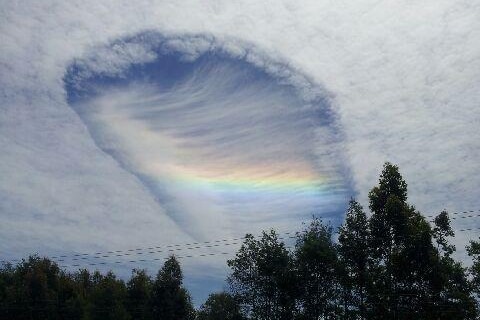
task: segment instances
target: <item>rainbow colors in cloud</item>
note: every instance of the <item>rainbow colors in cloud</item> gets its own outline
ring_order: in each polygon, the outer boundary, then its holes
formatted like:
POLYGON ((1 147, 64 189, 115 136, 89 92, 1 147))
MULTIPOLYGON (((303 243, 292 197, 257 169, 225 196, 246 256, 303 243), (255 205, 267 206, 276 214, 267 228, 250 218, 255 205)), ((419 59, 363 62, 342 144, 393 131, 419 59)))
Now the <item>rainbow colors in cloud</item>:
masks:
MULTIPOLYGON (((124 75, 96 75, 91 70, 79 71, 71 76, 70 103, 84 121, 97 145, 115 159, 120 166, 137 177, 173 220, 185 230, 199 237, 205 236, 212 227, 211 221, 225 230, 237 234, 257 228, 270 227, 284 223, 298 223, 312 214, 335 215, 342 211, 350 194, 337 128, 325 99, 305 98, 298 89, 280 76, 273 75, 243 59, 213 52, 207 52, 186 58, 179 52, 159 54, 154 61, 131 66, 124 75), (83 79, 78 74, 90 75, 83 79)), ((269 68, 276 71, 283 68, 269 68)))
POLYGON ((249 167, 228 166, 222 167, 194 167, 171 166, 170 168, 177 183, 190 187, 210 190, 223 193, 241 193, 239 194, 260 192, 265 193, 290 193, 314 195, 320 195, 329 184, 329 180, 321 176, 305 164, 287 163, 273 163, 264 164, 253 164, 249 167))

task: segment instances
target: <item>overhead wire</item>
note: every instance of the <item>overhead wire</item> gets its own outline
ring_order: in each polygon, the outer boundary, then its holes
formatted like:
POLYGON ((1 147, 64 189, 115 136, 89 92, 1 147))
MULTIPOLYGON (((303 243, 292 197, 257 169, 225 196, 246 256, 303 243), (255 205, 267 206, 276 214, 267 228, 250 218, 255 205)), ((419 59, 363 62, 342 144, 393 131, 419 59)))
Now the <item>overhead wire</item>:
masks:
MULTIPOLYGON (((198 242, 185 243, 181 244, 172 244, 160 246, 154 246, 138 248, 106 251, 102 252, 66 254, 62 255, 51 256, 50 259, 60 262, 66 262, 67 260, 76 261, 94 259, 102 259, 114 257, 155 254, 158 253, 171 253, 183 250, 209 249, 219 247, 223 245, 227 246, 231 245, 235 245, 246 238, 244 235, 243 237, 229 238, 198 242)), ((449 219, 454 220, 480 217, 480 214, 471 214, 473 213, 480 212, 480 209, 476 210, 460 211, 447 214, 454 216, 449 219), (468 214, 462 216, 460 214, 468 214)), ((471 227, 453 230, 457 232, 465 232, 479 230, 480 227, 471 227)), ((294 231, 277 232, 281 234, 287 235, 296 234, 300 231, 294 231)), ((19 262, 23 259, 12 259, 8 260, 2 260, 3 263, 12 262, 19 262)), ((438 216, 436 215, 425 215, 426 218, 438 216)), ((338 230, 331 233, 334 234, 338 234, 338 230)), ((432 222, 435 220, 430 220, 428 221, 432 222)))

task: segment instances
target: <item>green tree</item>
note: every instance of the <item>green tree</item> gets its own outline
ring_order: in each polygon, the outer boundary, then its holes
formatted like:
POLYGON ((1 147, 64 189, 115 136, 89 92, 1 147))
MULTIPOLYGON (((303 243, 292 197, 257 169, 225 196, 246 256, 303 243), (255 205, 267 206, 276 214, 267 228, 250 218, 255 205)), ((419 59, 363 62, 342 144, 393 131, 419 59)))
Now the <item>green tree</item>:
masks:
POLYGON ((13 319, 54 319, 57 314, 58 300, 57 302, 58 276, 60 271, 57 264, 46 258, 40 258, 37 256, 30 256, 27 260, 23 260, 16 267, 13 275, 14 279, 13 286, 9 288, 10 302, 9 308, 14 311, 16 315, 13 319))
POLYGON ((231 294, 224 292, 219 293, 215 293, 210 295, 206 301, 201 307, 197 314, 197 320, 242 320, 246 319, 243 316, 239 305, 231 294))
POLYGON ((317 219, 313 219, 310 225, 302 232, 297 235, 297 240, 295 248, 295 270, 297 274, 297 282, 300 290, 298 300, 300 308, 298 319, 338 319, 340 315, 341 294, 339 278, 339 265, 337 248, 332 240, 332 228, 324 225, 317 219))
POLYGON ((376 319, 397 319, 402 311, 402 305, 410 305, 415 295, 406 284, 402 282, 401 275, 407 266, 402 264, 412 262, 405 255, 406 248, 412 245, 408 228, 409 220, 416 214, 414 208, 409 206, 406 202, 407 198, 407 185, 400 174, 397 166, 386 162, 379 180, 379 185, 373 188, 369 194, 370 210, 373 212, 368 224, 371 233, 370 242, 371 261, 369 269, 372 275, 373 286, 369 288, 369 302, 372 312, 370 316, 376 319))
POLYGON ((435 217, 432 232, 432 236, 436 243, 436 248, 433 252, 432 267, 433 273, 430 281, 429 294, 432 301, 435 301, 426 310, 432 315, 439 314, 435 319, 473 319, 476 313, 475 306, 475 302, 472 296, 472 289, 467 277, 466 271, 460 262, 455 261, 452 256, 456 249, 449 241, 449 238, 454 236, 453 228, 451 228, 449 215, 446 211, 442 211, 439 215, 435 217))
POLYGON ((58 313, 59 318, 64 319, 79 320, 83 318, 87 304, 85 298, 81 294, 80 286, 78 284, 75 280, 75 275, 62 271, 59 275, 58 300, 58 304, 59 308, 58 313))
POLYGON ((442 211, 439 215, 435 217, 434 221, 433 236, 437 244, 437 250, 445 256, 450 256, 455 251, 455 247, 448 242, 448 238, 455 236, 450 224, 450 219, 446 211, 442 211))
POLYGON ((0 319, 13 319, 13 315, 18 311, 14 307, 14 303, 13 288, 16 286, 14 274, 15 270, 11 263, 2 263, 2 266, 0 268, 0 319))
POLYGON ((405 203, 407 200, 407 184, 400 173, 398 167, 388 162, 385 162, 379 181, 379 185, 372 188, 369 194, 369 199, 370 209, 373 213, 378 214, 384 213, 384 212, 387 207, 387 203, 391 197, 396 197, 400 203, 405 203))
POLYGON ((447 214, 443 213, 437 218, 433 229, 426 219, 412 206, 407 203, 407 185, 400 174, 397 166, 386 163, 380 176, 379 185, 373 188, 369 195, 371 215, 369 225, 371 234, 370 241, 370 250, 372 258, 369 268, 372 279, 369 289, 370 319, 445 319, 472 319, 474 315, 471 295, 465 275, 460 263, 454 261, 451 257, 454 247, 448 244, 447 237, 452 234, 447 214), (432 243, 435 238, 437 247, 432 243))
POLYGON ((152 317, 149 306, 149 302, 151 298, 152 294, 152 280, 145 270, 133 269, 131 277, 127 284, 127 309, 132 318, 140 320, 144 320, 151 319, 152 317))
MULTIPOLYGON (((477 303, 480 301, 480 240, 478 241, 471 241, 469 246, 467 248, 468 255, 473 259, 473 263, 469 269, 471 279, 471 283, 472 289, 476 296, 477 303)), ((477 305, 477 307, 480 308, 480 306, 477 305)))
POLYGON ((172 255, 165 263, 161 270, 159 271, 153 284, 151 300, 150 304, 152 309, 153 319, 164 320, 187 320, 194 319, 195 315, 194 309, 191 302, 191 299, 187 291, 183 286, 183 275, 177 259, 172 255))
POLYGON ((125 283, 121 280, 117 279, 115 275, 110 271, 104 276, 97 271, 93 273, 92 278, 93 286, 90 292, 89 297, 90 306, 89 310, 89 314, 92 320, 98 319, 105 320, 109 319, 114 320, 128 319, 128 314, 125 305, 127 294, 125 283))
POLYGON ((341 279, 344 293, 344 310, 345 318, 362 319, 366 318, 366 310, 367 289, 369 281, 369 277, 368 266, 370 262, 369 242, 370 236, 368 221, 367 216, 362 207, 358 202, 352 199, 349 204, 344 222, 339 231, 338 244, 339 257, 344 271, 343 276, 341 279))
POLYGON ((273 230, 268 233, 264 231, 260 239, 256 239, 251 235, 246 235, 244 242, 237 253, 235 258, 227 262, 232 271, 228 279, 233 293, 239 300, 245 313, 253 319, 264 320, 274 319, 283 320, 292 319, 295 311, 295 283, 292 263, 292 259, 284 244, 280 242, 276 233, 273 230))

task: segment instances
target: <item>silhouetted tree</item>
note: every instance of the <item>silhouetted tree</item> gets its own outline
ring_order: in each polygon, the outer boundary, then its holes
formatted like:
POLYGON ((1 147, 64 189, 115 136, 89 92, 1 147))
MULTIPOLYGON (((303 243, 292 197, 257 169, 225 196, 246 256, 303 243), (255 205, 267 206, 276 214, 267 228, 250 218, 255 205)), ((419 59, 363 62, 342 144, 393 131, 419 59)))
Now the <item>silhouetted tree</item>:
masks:
POLYGON ((57 297, 59 269, 57 265, 48 259, 35 256, 31 256, 28 260, 24 260, 17 266, 13 275, 14 286, 9 288, 10 302, 10 307, 17 315, 11 319, 53 319, 57 313, 57 297))
POLYGON ((368 268, 371 261, 370 257, 369 246, 370 233, 367 216, 362 207, 358 202, 352 199, 349 204, 344 222, 339 231, 338 244, 339 258, 341 261, 341 266, 344 271, 341 277, 344 305, 344 317, 347 319, 366 319, 366 310, 367 289, 370 278, 368 268))
POLYGON ((182 274, 179 264, 174 258, 170 258, 159 273, 154 285, 144 270, 133 270, 132 274, 127 287, 123 280, 117 279, 113 272, 109 272, 104 275, 97 271, 92 273, 84 269, 74 273, 69 273, 60 270, 56 263, 46 258, 32 257, 14 266, 4 263, 0 268, 0 319, 5 320, 60 319, 79 319, 83 320, 106 319, 153 319, 154 312, 157 319, 191 320, 195 317, 188 293, 182 286, 182 274))
POLYGON ((435 217, 434 221, 433 236, 437 244, 437 250, 444 256, 449 256, 455 251, 455 247, 448 242, 448 238, 455 236, 450 224, 450 219, 446 211, 442 211, 439 215, 435 217))
POLYGON ((64 319, 78 320, 82 319, 84 314, 87 303, 86 304, 85 296, 81 294, 81 289, 79 285, 75 280, 74 275, 65 272, 61 272, 59 276, 58 303, 58 312, 59 318, 64 319))
POLYGON ((219 293, 215 293, 210 295, 206 301, 201 307, 197 314, 197 320, 242 320, 246 319, 243 316, 239 305, 231 294, 224 292, 219 293))
POLYGON ((299 289, 298 303, 300 308, 298 318, 301 319, 337 319, 339 315, 341 300, 341 289, 338 275, 339 269, 338 253, 335 245, 332 239, 332 228, 324 225, 317 219, 313 219, 310 225, 302 232, 297 235, 297 241, 295 247, 295 270, 297 274, 297 282, 299 289))
POLYGON ((145 320, 153 318, 149 307, 149 303, 151 299, 152 293, 152 280, 145 270, 133 269, 131 277, 127 284, 127 309, 132 318, 140 320, 145 320))
POLYGON ((235 258, 227 262, 232 271, 228 279, 233 293, 239 300, 245 313, 253 319, 263 320, 274 319, 283 320, 292 319, 295 311, 295 283, 291 257, 284 244, 279 242, 277 234, 273 230, 268 233, 263 232, 262 237, 257 240, 251 235, 247 235, 235 258))
POLYGON ((372 259, 368 269, 373 281, 369 289, 370 319, 455 319, 472 319, 474 315, 468 283, 460 264, 456 263, 450 256, 455 247, 448 245, 446 238, 451 234, 447 214, 441 214, 436 220, 436 226, 433 230, 427 220, 412 206, 407 203, 407 185, 400 174, 397 166, 386 163, 380 176, 379 185, 373 188, 369 195, 370 205, 372 215, 369 221, 371 235, 370 250, 372 259), (432 244, 435 235, 439 249, 432 244), (444 255, 439 251, 440 247, 444 255))
POLYGON ((89 296, 90 305, 89 312, 91 319, 105 320, 109 319, 114 320, 128 319, 128 314, 125 305, 127 294, 125 285, 123 281, 116 278, 116 277, 112 272, 108 272, 105 276, 96 271, 92 276, 93 287, 89 296))
POLYGON ((183 275, 179 264, 175 257, 171 256, 165 263, 161 270, 158 273, 153 285, 152 291, 151 304, 153 319, 164 320, 185 320, 194 319, 195 315, 194 309, 192 305, 190 296, 183 286, 183 275))
POLYGON ((478 304, 480 300, 480 240, 478 241, 471 241, 469 246, 467 248, 468 255, 473 258, 473 262, 469 270, 471 278, 471 284, 473 292, 476 294, 477 304, 478 309, 478 304))

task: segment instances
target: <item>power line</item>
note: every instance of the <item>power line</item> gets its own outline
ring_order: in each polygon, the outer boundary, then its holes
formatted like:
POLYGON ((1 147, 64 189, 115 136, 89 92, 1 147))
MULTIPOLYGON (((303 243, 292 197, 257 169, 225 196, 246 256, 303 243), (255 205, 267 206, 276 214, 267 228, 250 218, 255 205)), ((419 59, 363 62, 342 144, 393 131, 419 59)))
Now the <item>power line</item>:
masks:
MULTIPOLYGON (((146 259, 141 259, 125 261, 102 262, 96 262, 84 264, 72 264, 62 265, 59 267, 64 268, 71 267, 92 266, 96 266, 114 264, 134 263, 141 262, 151 262, 168 260, 171 257, 158 257, 160 258, 146 259)), ((207 257, 232 254, 232 252, 221 252, 219 253, 208 253, 196 255, 191 255, 175 256, 176 259, 195 258, 203 257, 207 257)))
MULTIPOLYGON (((97 262, 82 264, 77 264, 79 263, 73 264, 61 265, 60 268, 74 267, 89 266, 93 266, 117 264, 131 263, 144 262, 149 262, 162 261, 169 260, 170 256, 168 257, 161 257, 150 259, 140 259, 124 261, 102 262, 97 262)), ((174 255, 175 259, 179 259, 198 258, 202 257, 223 256, 227 255, 234 254, 234 252, 218 252, 214 253, 206 253, 195 255, 191 254, 183 255, 177 256, 179 255, 174 255)), ((292 249, 292 246, 285 246, 285 249, 292 249)), ((286 238, 294 238, 296 237, 291 236, 286 238)), ((277 238, 280 240, 285 239, 285 238, 277 238)))
MULTIPOLYGON (((170 254, 182 250, 188 250, 209 249, 219 247, 223 245, 226 246, 231 246, 240 244, 240 242, 226 242, 219 244, 215 244, 203 246, 186 247, 184 248, 177 244, 178 247, 174 249, 152 251, 150 252, 135 252, 111 255, 95 256, 84 256, 71 259, 56 259, 49 257, 56 262, 60 262, 64 263, 70 261, 77 261, 66 265, 62 265, 59 267, 65 267, 69 266, 73 267, 88 266, 92 266, 114 264, 141 262, 147 262, 160 261, 168 258, 163 257, 151 259, 143 259, 115 261, 99 261, 91 262, 91 259, 102 259, 107 258, 146 254, 155 253, 166 253, 170 254), (81 261, 86 263, 77 263, 81 261)), ((230 254, 234 252, 223 252, 221 253, 206 253, 197 255, 185 254, 187 255, 174 256, 180 259, 187 258, 204 257, 230 254)), ((277 240, 283 240, 296 238, 296 236, 289 236, 285 237, 278 237, 277 240)), ((288 235, 294 233, 292 232, 286 232, 283 234, 288 235)), ((245 239, 246 237, 234 239, 237 240, 245 239)), ((213 242, 212 240, 207 243, 213 242)), ((173 245, 167 246, 172 247, 173 245)))
POLYGON ((459 216, 455 216, 450 218, 450 220, 462 219, 469 218, 480 217, 480 215, 476 214, 476 215, 459 216))
MULTIPOLYGON (((447 215, 452 215, 454 216, 464 214, 469 214, 477 212, 480 212, 480 209, 475 209, 477 210, 460 211, 454 212, 451 213, 445 210, 442 211, 445 211, 449 214, 447 215)), ((425 215, 424 217, 430 218, 431 217, 435 217, 439 215, 437 214, 433 214, 429 215, 425 215)), ((452 217, 451 219, 453 219, 452 217)))
MULTIPOLYGON (((247 237, 243 236, 243 237, 220 239, 200 242, 195 242, 179 244, 173 244, 161 246, 156 246, 119 250, 90 253, 81 253, 66 255, 51 256, 50 259, 61 262, 65 262, 66 259, 74 261, 93 259, 98 259, 114 257, 137 255, 172 252, 184 250, 189 250, 218 247, 222 245, 234 245, 239 243, 235 242, 243 240, 247 237)), ((461 211, 450 213, 448 215, 455 215, 449 219, 453 220, 471 218, 480 217, 478 214, 470 214, 473 213, 480 212, 480 209, 477 210, 461 211), (469 214, 461 217, 460 214, 469 214)), ((466 228, 453 231, 464 232, 478 230, 479 228, 466 228)), ((299 230, 293 231, 279 232, 279 234, 286 234, 284 235, 296 234, 299 230)), ((5 263, 10 262, 19 262, 23 259, 13 259, 9 260, 1 260, 5 263)), ((438 215, 427 215, 426 217, 434 217, 438 215)), ((338 230, 331 234, 339 234, 338 230)))
MULTIPOLYGON (((68 255, 62 255, 52 256, 49 258, 59 261, 63 261, 64 258, 74 258, 70 260, 79 260, 84 257, 91 258, 103 258, 107 257, 125 255, 125 256, 132 255, 140 255, 145 253, 141 251, 151 250, 155 250, 157 251, 151 251, 146 253, 151 253, 162 252, 162 250, 156 250, 157 249, 168 249, 171 251, 177 251, 183 249, 198 248, 205 247, 205 248, 222 245, 219 243, 226 243, 245 239, 245 237, 241 237, 237 238, 234 238, 215 240, 200 242, 195 242, 179 244, 173 244, 161 246, 153 246, 149 247, 119 250, 102 252, 86 253, 80 253, 68 255), (176 248, 174 249, 169 249, 170 248, 176 248)), ((13 259, 8 261, 18 262, 23 259, 13 259)), ((5 259, 1 261, 6 262, 5 259)))
POLYGON ((480 227, 476 227, 472 228, 468 228, 456 230, 456 231, 463 232, 469 231, 480 230, 480 227))
MULTIPOLYGON (((182 250, 193 250, 207 248, 213 248, 223 246, 221 245, 227 246, 239 244, 239 242, 227 242, 220 244, 216 244, 204 246, 180 247, 174 249, 160 250, 151 251, 145 252, 138 251, 138 252, 127 253, 123 253, 111 255, 104 255, 88 256, 78 257, 70 259, 56 259, 57 262, 65 262, 66 260, 77 261, 92 259, 98 259, 116 257, 128 256, 137 255, 163 253, 171 253, 182 250)), ((50 258, 53 259, 55 258, 50 258)))
MULTIPOLYGON (((59 266, 62 268, 74 267, 91 266, 100 266, 129 263, 148 262, 164 261, 169 259, 169 257, 157 257, 159 258, 146 259, 124 260, 110 261, 112 262, 104 261, 81 263, 66 264, 59 266)), ((218 256, 223 256, 227 255, 234 254, 234 252, 218 252, 214 253, 204 253, 196 255, 191 254, 183 255, 175 255, 175 258, 180 259, 196 258, 218 256)), ((480 228, 470 228, 455 230, 461 232, 468 231, 479 230, 480 228)), ((278 239, 280 240, 296 238, 296 236, 291 236, 287 237, 279 237, 278 239)), ((292 249, 292 246, 285 246, 286 249, 292 249)), ((239 244, 237 243, 231 243, 229 245, 239 244)), ((294 232, 288 232, 288 234, 292 234, 294 232)), ((168 253, 172 253, 171 251, 167 251, 168 253)), ((61 260, 62 263, 66 261, 61 260)), ((198 249, 193 247, 192 249, 198 249)), ((93 258, 92 256, 88 258, 93 258)))
MULTIPOLYGON (((105 261, 101 262, 91 262, 83 264, 75 263, 76 264, 63 265, 60 267, 64 268, 68 267, 93 266, 117 264, 129 263, 148 262, 160 261, 169 259, 169 257, 162 257, 160 258, 146 259, 142 259, 123 261, 119 261, 109 262, 105 261)), ((206 257, 233 254, 233 252, 221 252, 219 253, 207 253, 196 255, 191 255, 175 256, 176 258, 181 259, 189 258, 206 257)), ((470 228, 455 230, 459 232, 471 231, 480 229, 480 228, 470 228)), ((277 240, 293 239, 298 237, 296 236, 290 236, 286 237, 278 237, 277 240)), ((169 253, 183 249, 179 249, 167 251, 169 253)), ((286 249, 292 249, 292 246, 285 246, 286 249)), ((230 245, 240 244, 237 242, 235 243, 225 244, 230 245)), ((287 232, 284 234, 291 234, 297 232, 287 232)), ((189 249, 196 249, 199 247, 186 248, 189 249)), ((331 234, 338 234, 339 232, 337 231, 331 234)), ((56 260, 58 261, 65 262, 62 260, 56 260)), ((91 258, 98 258, 96 257, 88 257, 91 258)), ((245 237, 242 238, 245 239, 245 237)))
MULTIPOLYGON (((173 244, 161 246, 156 246, 143 248, 139 248, 91 253, 81 253, 69 255, 58 255, 49 257, 50 259, 62 262, 66 259, 75 261, 80 260, 93 259, 97 259, 122 256, 139 255, 152 253, 173 252, 183 250, 191 250, 196 249, 218 247, 222 245, 228 246, 238 244, 238 242, 247 238, 244 235, 243 237, 220 239, 201 242, 197 242, 178 244, 173 244), (152 250, 154 251, 143 252, 147 250, 152 250), (164 249, 162 250, 154 250, 156 249, 164 249)), ((296 231, 287 231, 278 233, 284 235, 290 235, 296 233, 296 231)), ((12 259, 8 261, 2 259, 2 262, 19 262, 23 259, 12 259)), ((280 237, 279 239, 285 239, 280 237)))

